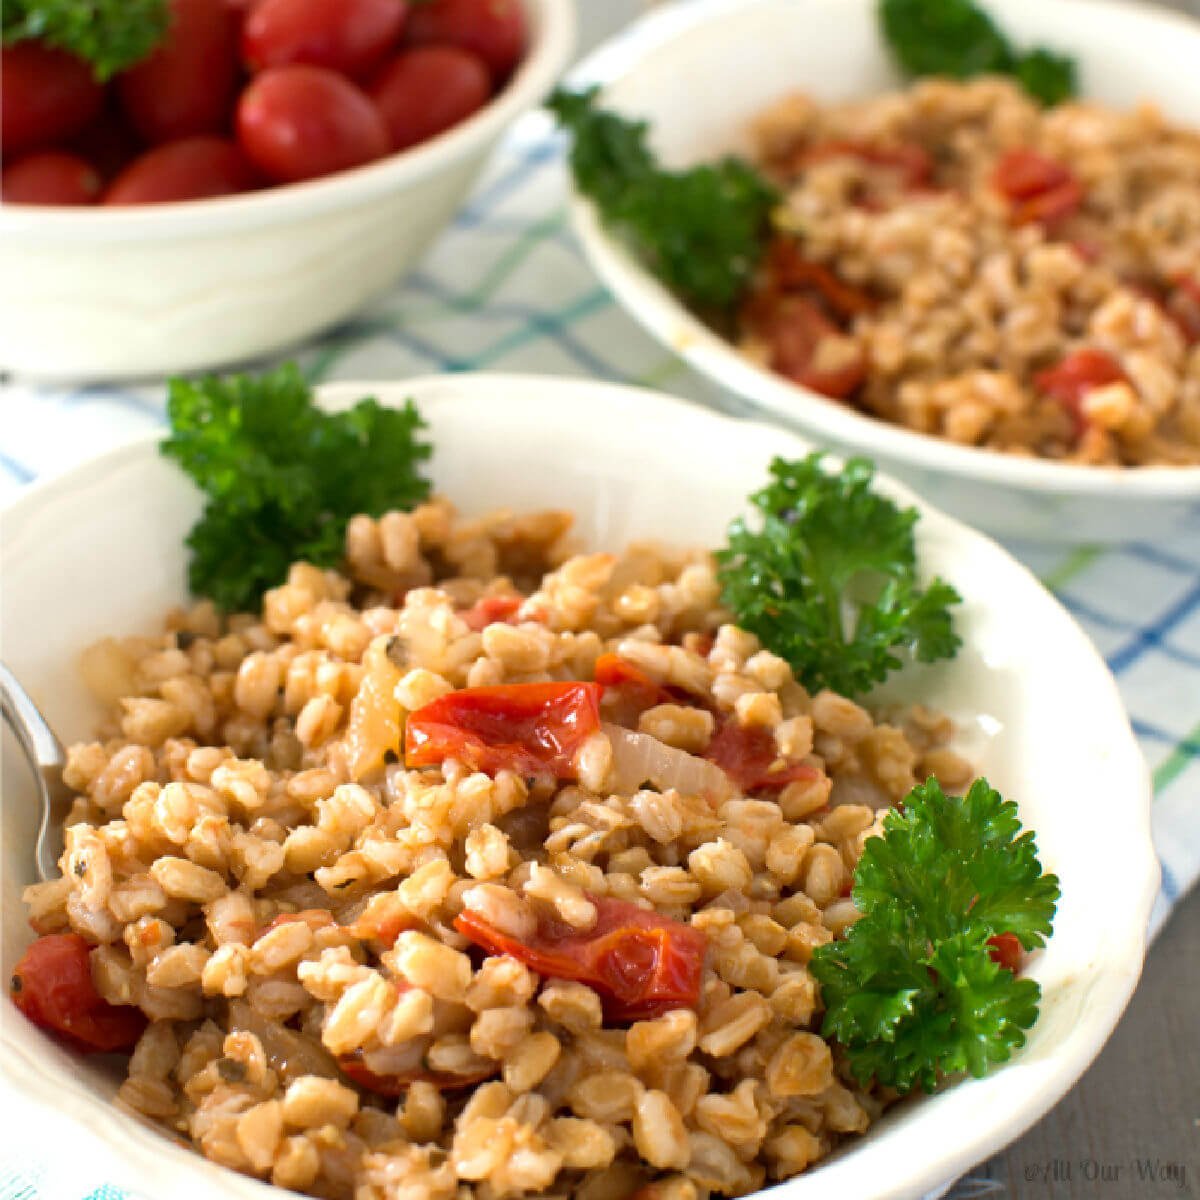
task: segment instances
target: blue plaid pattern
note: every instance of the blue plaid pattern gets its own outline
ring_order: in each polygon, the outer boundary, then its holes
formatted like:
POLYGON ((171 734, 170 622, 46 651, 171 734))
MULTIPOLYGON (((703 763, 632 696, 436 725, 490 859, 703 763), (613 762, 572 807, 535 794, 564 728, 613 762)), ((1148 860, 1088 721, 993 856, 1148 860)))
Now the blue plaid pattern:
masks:
MULTIPOLYGON (((561 144, 542 114, 533 114, 515 127, 470 200, 420 266, 388 298, 307 346, 298 359, 313 381, 348 378, 367 380, 486 369, 588 376, 659 387, 738 416, 746 407, 696 375, 646 336, 613 302, 589 271, 565 224, 561 144)), ((1118 682, 1155 780, 1154 832, 1164 880, 1151 920, 1154 932, 1200 871, 1200 676, 1200 538, 1183 545, 1136 544, 1123 547, 1055 547, 1014 541, 1008 546, 1056 593, 1100 648, 1118 682)), ((164 422, 161 387, 42 390, 10 382, 0 395, 6 418, 0 430, 0 503, 32 482, 164 422)), ((43 1190, 38 1165, 17 1164, 6 1171, 0 1161, 0 1200, 134 1200, 116 1187, 86 1184, 70 1196, 43 1190)), ((948 1193, 958 1200, 1002 1191, 983 1166, 948 1193)))

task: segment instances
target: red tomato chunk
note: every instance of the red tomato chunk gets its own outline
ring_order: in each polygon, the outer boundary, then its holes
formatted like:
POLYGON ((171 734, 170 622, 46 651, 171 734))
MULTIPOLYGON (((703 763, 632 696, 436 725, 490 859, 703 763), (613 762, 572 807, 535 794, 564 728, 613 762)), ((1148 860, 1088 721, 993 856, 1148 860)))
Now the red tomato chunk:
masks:
POLYGON ((807 149, 803 155, 805 163, 815 163, 838 157, 857 158, 870 165, 892 169, 900 173, 903 183, 910 188, 920 188, 928 183, 934 171, 934 160, 923 147, 915 143, 905 143, 889 146, 867 142, 844 139, 819 143, 807 149))
POLYGON ((1180 274, 1174 278, 1174 289, 1169 295, 1166 302, 1166 310, 1180 329, 1188 345, 1194 345, 1200 341, 1200 280, 1185 274, 1180 274))
POLYGON ((430 1083, 440 1090, 452 1090, 475 1086, 494 1076, 499 1071, 499 1064, 466 1076, 452 1075, 424 1069, 419 1069, 388 1075, 379 1074, 373 1071, 354 1055, 342 1055, 337 1058, 338 1069, 356 1085, 382 1096, 397 1097, 405 1095, 412 1084, 418 1082, 430 1083))
POLYGON ((613 653, 605 653, 598 658, 595 665, 594 678, 605 690, 614 689, 633 706, 643 710, 659 704, 674 703, 676 698, 670 691, 659 684, 637 666, 613 653))
POLYGON ((492 774, 505 767, 527 776, 547 772, 559 779, 575 779, 574 756, 585 740, 600 728, 599 703, 601 687, 594 683, 532 683, 467 689, 445 695, 411 714, 406 723, 405 760, 408 767, 435 765, 452 756, 470 769, 492 774))
POLYGON ((1022 949, 1019 940, 1015 934, 1006 932, 992 937, 987 940, 990 958, 999 965, 1017 974, 1020 967, 1022 955, 1022 949))
POLYGON ((1034 380, 1036 388, 1061 403, 1074 420, 1077 436, 1087 424, 1082 405, 1084 397, 1093 388, 1125 380, 1126 376, 1120 365, 1110 354, 1094 348, 1084 347, 1071 352, 1056 365, 1038 373, 1034 380))
POLYGON ((551 919, 543 919, 531 940, 522 943, 489 924, 482 916, 467 908, 454 922, 456 930, 490 953, 514 957, 544 977, 585 982, 607 999, 606 1012, 609 1020, 630 1021, 653 1017, 675 1008, 694 1008, 698 1005, 707 942, 702 932, 626 901, 589 896, 598 913, 594 928, 584 934, 551 919))
POLYGON ((779 790, 791 782, 813 779, 818 776, 817 768, 805 763, 788 763, 781 758, 772 733, 763 727, 744 727, 731 719, 718 728, 703 756, 720 767, 745 791, 779 790))
POLYGON ((134 1007, 114 1006, 102 999, 96 991, 90 971, 90 946, 82 936, 72 933, 43 935, 29 947, 16 966, 10 985, 10 995, 17 1007, 36 1025, 58 1035, 84 1053, 130 1051, 136 1043, 147 1023, 141 1011, 134 1007))
POLYGON ((994 187, 1012 203, 1011 220, 1016 225, 1032 223, 1051 224, 1075 212, 1082 202, 1084 194, 1082 185, 1067 166, 1027 148, 1017 148, 1004 154, 997 164, 992 177, 994 187))

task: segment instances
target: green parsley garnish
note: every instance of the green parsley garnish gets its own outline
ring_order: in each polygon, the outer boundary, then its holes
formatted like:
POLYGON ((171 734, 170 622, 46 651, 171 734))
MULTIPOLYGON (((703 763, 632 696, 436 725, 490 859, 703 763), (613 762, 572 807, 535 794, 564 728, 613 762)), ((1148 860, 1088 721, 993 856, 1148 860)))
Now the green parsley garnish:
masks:
POLYGON ((753 527, 740 517, 730 525, 727 547, 717 553, 723 601, 741 627, 757 635, 764 645, 790 663, 798 680, 812 691, 827 687, 849 696, 861 695, 903 664, 896 651, 906 646, 922 663, 953 656, 962 641, 954 631, 949 608, 961 600, 952 586, 937 578, 922 590, 917 581, 913 528, 919 516, 915 509, 902 509, 870 489, 875 467, 867 459, 851 458, 837 474, 822 470, 822 454, 815 453, 800 461, 773 460, 770 469, 772 483, 749 498, 761 517, 753 527))
POLYGON ((345 412, 326 413, 315 405, 310 387, 294 364, 264 375, 170 381, 168 407, 171 432, 161 445, 162 454, 176 461, 206 495, 205 511, 186 539, 192 553, 188 582, 194 593, 210 597, 223 611, 246 611, 256 607, 265 590, 282 582, 292 561, 303 560, 326 568, 342 559, 344 531, 350 516, 410 508, 428 496, 429 484, 418 471, 432 452, 417 436, 424 424, 411 400, 401 409, 388 408, 366 398, 345 412))
POLYGON ((95 78, 101 82, 148 56, 166 34, 169 18, 167 0, 4 0, 2 16, 2 37, 5 45, 32 39, 71 53, 90 64, 95 78))
POLYGON ((1062 102, 1077 93, 1075 64, 1071 59, 1040 47, 1022 53, 1015 48, 989 15, 970 0, 879 0, 878 13, 882 34, 900 68, 909 76, 945 76, 961 79, 983 74, 1002 74, 1015 77, 1029 94, 1046 106, 1062 102))
POLYGON ((940 1075, 966 1071, 981 1077, 995 1063, 1006 1061, 1037 1017, 1040 987, 992 961, 987 939, 1012 933, 1026 951, 1045 944, 1060 893, 1057 877, 1042 872, 1032 832, 1022 832, 1015 804, 1002 798, 985 780, 976 780, 965 797, 946 796, 933 778, 909 793, 901 811, 893 809, 884 819, 884 836, 868 839, 856 870, 852 896, 862 915, 841 938, 815 949, 809 968, 820 983, 825 1012, 822 1033, 843 1046, 852 1072, 862 1084, 874 1079, 905 1094, 917 1086, 931 1092, 940 1075))
POLYGON ((595 204, 603 221, 626 237, 634 251, 661 280, 687 303, 705 312, 719 314, 731 308, 742 295, 762 257, 769 232, 769 214, 779 199, 775 189, 745 162, 732 157, 677 172, 661 169, 647 144, 647 122, 630 120, 596 107, 597 88, 577 93, 557 89, 547 105, 574 138, 569 161, 576 185, 595 204))

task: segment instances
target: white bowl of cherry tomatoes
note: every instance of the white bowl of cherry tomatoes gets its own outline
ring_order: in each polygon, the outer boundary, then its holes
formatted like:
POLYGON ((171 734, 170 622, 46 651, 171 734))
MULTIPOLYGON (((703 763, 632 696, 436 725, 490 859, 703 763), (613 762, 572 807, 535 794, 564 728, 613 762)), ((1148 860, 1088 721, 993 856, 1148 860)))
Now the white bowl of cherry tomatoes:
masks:
POLYGON ((44 379, 92 380, 148 376, 235 363, 286 348, 338 322, 388 290, 447 223, 505 128, 546 94, 569 57, 574 38, 573 0, 124 0, 98 5, 128 19, 104 35, 56 27, 42 0, 14 0, 15 19, 6 12, 0 99, 3 201, 0 210, 0 369, 44 379), (20 19, 40 36, 9 42, 20 19), (131 41, 146 53, 116 70, 131 41))

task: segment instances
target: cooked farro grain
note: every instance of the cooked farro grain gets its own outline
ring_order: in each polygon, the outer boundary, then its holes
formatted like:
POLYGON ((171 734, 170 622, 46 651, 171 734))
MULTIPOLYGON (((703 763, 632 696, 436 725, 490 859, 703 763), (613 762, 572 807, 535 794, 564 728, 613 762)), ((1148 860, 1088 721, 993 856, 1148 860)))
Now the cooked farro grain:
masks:
POLYGON ((539 1191, 582 1200, 619 1200, 652 1181, 659 1200, 740 1194, 806 1169, 881 1110, 882 1100, 851 1085, 820 1033, 820 993, 806 966, 813 949, 856 920, 849 875, 882 810, 912 787, 918 762, 963 777, 947 720, 917 709, 891 725, 831 692, 809 697, 783 661, 727 622, 709 557, 635 545, 623 555, 567 556, 562 513, 460 520, 443 500, 409 513, 350 522, 346 577, 300 565, 265 599, 262 616, 218 620, 208 604, 172 614, 164 636, 106 642, 86 655, 88 682, 113 709, 107 738, 71 749, 67 779, 79 792, 59 879, 30 888, 26 898, 39 931, 75 930, 92 943, 91 970, 100 995, 148 1016, 118 1098, 188 1139, 214 1161, 285 1187, 339 1200, 495 1200, 539 1191), (400 723, 475 686, 590 681, 601 653, 617 654, 671 694, 645 700, 612 687, 600 701, 601 724, 562 770, 403 765, 400 723), (549 936, 581 946, 641 920, 697 953, 694 997, 622 1012, 607 984, 544 959, 488 953, 470 930, 475 920, 523 954, 549 936), (622 728, 673 763, 695 763, 719 728, 772 733, 782 762, 809 764, 812 776, 748 796, 651 785, 616 788, 622 728), (505 619, 477 626, 480 598, 520 594, 505 619))
POLYGON ((897 424, 964 444, 1085 464, 1200 465, 1200 131, 1172 125, 1149 103, 1121 113, 1080 101, 1042 110, 1010 79, 982 78, 965 82, 923 79, 902 92, 828 106, 797 94, 772 107, 756 122, 757 160, 786 191, 775 244, 740 320, 746 353, 807 385, 897 424))

